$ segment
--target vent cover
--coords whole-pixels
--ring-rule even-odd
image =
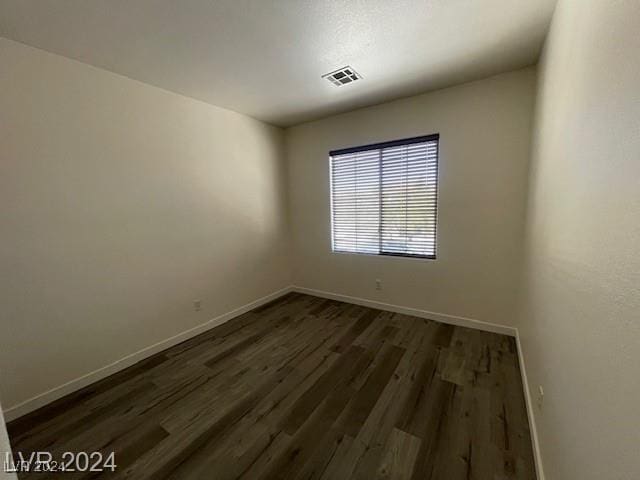
[[[324,75],[321,77],[327,79],[336,86],[341,86],[353,82],[362,78],[353,68],[349,66],[344,67],[330,73]]]

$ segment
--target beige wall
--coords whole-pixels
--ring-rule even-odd
[[[286,132],[292,228],[294,247],[294,283],[300,286],[415,308],[510,325],[513,320],[515,285],[521,253],[521,242],[536,70],[529,68],[471,83],[363,109],[290,128]],[[334,149],[427,134],[440,133],[439,205],[438,218],[438,260],[432,261],[403,258],[331,253],[331,238],[328,163],[328,152]],[[382,291],[375,291],[375,281],[382,279]]]
[[[543,408],[535,413],[546,473],[548,480],[637,480],[640,476],[640,67],[640,3],[636,0],[560,0],[543,58],[537,110],[528,217],[524,293],[519,326],[531,389],[543,384],[546,393]]]
[[[282,148],[282,131],[237,113],[215,107],[0,38],[0,229],[0,360],[2,401],[6,408],[289,285]],[[202,312],[192,311],[193,299],[202,299]]]

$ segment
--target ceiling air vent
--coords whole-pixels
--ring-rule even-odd
[[[330,73],[323,75],[322,78],[326,78],[332,83],[337,86],[341,86],[352,82],[358,80],[362,78],[352,67],[346,66]]]

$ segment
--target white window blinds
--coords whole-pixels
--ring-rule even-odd
[[[438,135],[426,136],[334,151],[330,152],[332,232],[332,250],[338,252],[344,252],[436,258],[436,234],[438,155]]]

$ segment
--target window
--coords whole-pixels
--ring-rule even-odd
[[[439,135],[432,135],[334,151],[330,152],[332,251],[383,255],[407,256],[436,259],[436,237],[438,150]]]

